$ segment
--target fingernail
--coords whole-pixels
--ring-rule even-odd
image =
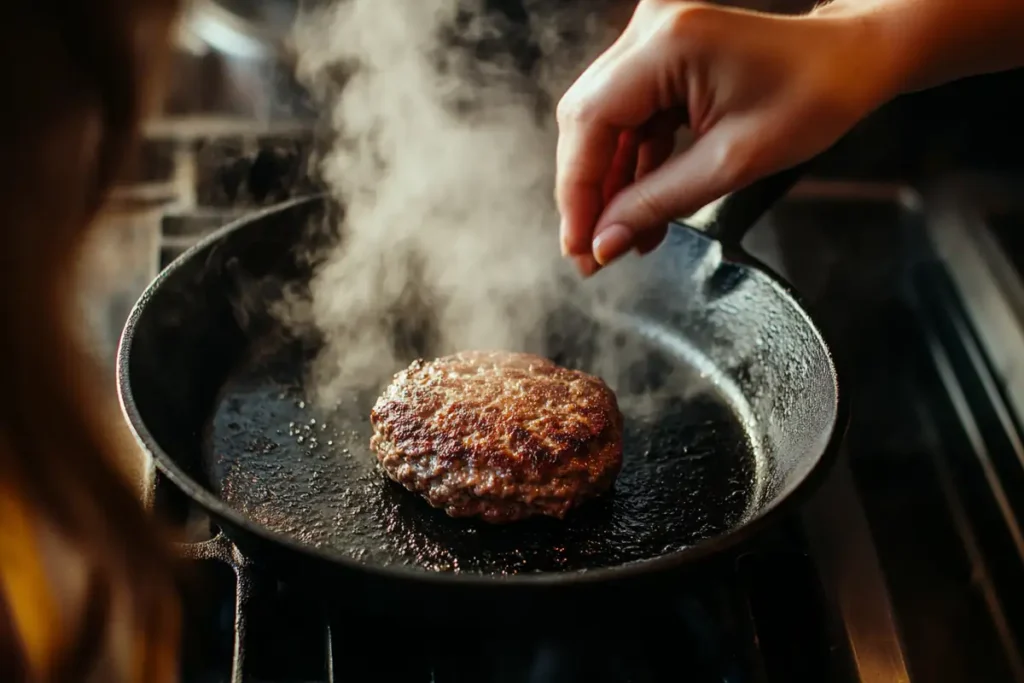
[[[566,232],[566,224],[564,219],[562,219],[559,228],[559,238],[561,253],[563,257],[569,257],[569,249]]]
[[[615,224],[606,228],[595,236],[592,247],[594,257],[601,266],[606,265],[613,260],[628,251],[633,241],[633,234],[625,225]]]
[[[589,277],[595,273],[600,267],[591,254],[576,255],[573,258],[577,268],[583,277]]]

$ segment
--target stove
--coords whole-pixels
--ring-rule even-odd
[[[587,682],[793,683],[1024,682],[1024,603],[1018,588],[1024,577],[1024,448],[1020,437],[1024,398],[1024,202],[1018,199],[1024,179],[956,176],[925,185],[844,180],[841,173],[804,181],[750,234],[747,247],[793,283],[830,333],[854,407],[841,456],[823,486],[800,510],[699,580],[689,575],[664,595],[661,619],[646,624],[609,619],[558,638],[523,632],[489,634],[470,618],[463,633],[439,632],[422,615],[410,613],[404,623],[381,623],[339,607],[310,602],[244,556],[149,463],[141,490],[150,509],[182,530],[181,553],[190,569],[181,667],[183,683],[329,683],[348,681],[562,683]],[[261,206],[313,191],[314,124],[303,106],[280,107],[292,97],[254,98],[252,87],[279,66],[225,59],[194,41],[179,55],[173,91],[164,116],[148,126],[139,166],[117,193],[118,217],[95,250],[117,260],[116,278],[92,278],[86,295],[99,358],[112,365],[118,335],[130,308],[147,283],[177,255],[220,226]]]
[[[360,673],[373,671],[374,680],[419,682],[442,681],[570,682],[575,681],[670,681],[684,675],[695,683],[850,680],[851,661],[836,632],[825,628],[829,618],[820,581],[807,550],[807,541],[796,521],[774,530],[759,549],[739,555],[728,571],[665,596],[663,618],[654,623],[603,623],[559,637],[508,633],[501,629],[476,629],[469,620],[467,632],[434,631],[411,613],[406,624],[387,623],[308,601],[249,561],[201,516],[190,516],[188,505],[162,477],[154,477],[152,505],[165,514],[174,513],[181,524],[189,525],[193,540],[180,548],[195,569],[195,593],[189,602],[182,681],[211,682],[307,683],[361,680]],[[397,658],[383,646],[405,637],[412,642]]]
[[[435,633],[413,613],[405,624],[382,623],[306,601],[249,561],[155,471],[149,470],[143,490],[153,511],[181,526],[189,542],[181,546],[195,577],[187,602],[182,683],[315,683],[347,680],[516,682],[631,681],[757,682],[1024,681],[1021,641],[1024,613],[1015,589],[1024,575],[1020,506],[1024,500],[1024,456],[1019,435],[1024,406],[1024,293],[1019,241],[1024,235],[1024,202],[1015,201],[1016,180],[954,177],[922,187],[829,178],[803,183],[751,233],[748,247],[793,282],[832,333],[853,399],[853,415],[843,452],[830,477],[801,512],[773,529],[712,577],[684,580],[664,601],[664,617],[653,623],[606,623],[554,640],[518,633],[487,641],[471,623],[465,634]],[[119,261],[118,277],[92,309],[101,358],[110,362],[127,312],[147,282],[176,256],[216,228],[247,212],[317,188],[309,167],[314,141],[313,125],[300,118],[258,120],[227,114],[173,113],[149,125],[140,171],[120,189],[117,200],[130,208],[106,234]],[[384,632],[413,635],[401,658],[376,647]]]
[[[180,548],[193,572],[184,634],[183,683],[324,683],[349,680],[569,683],[576,681],[761,683],[913,681],[1024,681],[1020,642],[1024,609],[1015,586],[1024,576],[1018,519],[1024,473],[1014,368],[1000,365],[999,340],[1006,345],[1009,314],[992,316],[1000,301],[1012,312],[1023,299],[1010,300],[1004,279],[1017,272],[1006,256],[1003,269],[985,266],[985,252],[1013,229],[1024,231],[1024,216],[994,200],[985,205],[961,180],[917,190],[903,185],[811,179],[800,184],[749,236],[748,248],[796,284],[831,335],[854,408],[841,457],[826,482],[804,507],[706,577],[687,577],[664,596],[663,617],[645,624],[609,620],[559,637],[479,628],[469,619],[464,633],[438,632],[412,612],[405,623],[384,622],[305,599],[250,561],[158,473],[150,470],[146,501],[158,514],[180,526],[187,540]],[[408,637],[400,657],[383,647]],[[1018,216],[1011,229],[992,216]]]

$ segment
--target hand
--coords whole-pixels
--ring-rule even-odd
[[[675,0],[642,0],[622,36],[582,74],[559,102],[556,197],[562,217],[560,236],[564,255],[573,256],[585,276],[634,248],[642,254],[654,249],[665,236],[667,221],[689,215],[712,201],[761,177],[811,158],[827,148],[869,112],[897,92],[886,69],[886,52],[874,46],[869,25],[853,17],[770,15]],[[695,143],[672,159],[677,130],[688,121]]]

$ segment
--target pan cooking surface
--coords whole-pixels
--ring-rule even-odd
[[[631,342],[648,346],[643,362],[630,368],[626,381],[607,380],[617,390],[625,417],[624,466],[612,492],[579,508],[563,521],[541,519],[500,526],[451,518],[384,477],[369,446],[369,416],[376,394],[347,396],[333,411],[315,410],[304,400],[302,363],[288,352],[243,363],[227,382],[204,440],[205,460],[212,487],[226,502],[256,522],[305,542],[369,564],[404,564],[428,570],[507,574],[535,571],[567,571],[611,566],[659,556],[736,527],[754,511],[757,497],[755,452],[743,424],[722,393],[689,361],[635,333]],[[645,391],[645,382],[632,380],[653,374],[671,375],[672,383],[686,389],[647,404],[635,401],[631,391]],[[550,353],[560,364],[587,366]]]

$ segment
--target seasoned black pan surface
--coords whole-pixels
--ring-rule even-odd
[[[215,523],[247,556],[314,588],[401,612],[410,601],[438,610],[474,605],[491,595],[506,612],[518,604],[525,617],[557,587],[568,601],[593,587],[648,585],[630,580],[702,563],[742,544],[812,490],[836,455],[849,412],[833,356],[815,322],[785,283],[738,247],[745,230],[793,184],[800,168],[752,184],[721,202],[700,226],[673,225],[664,244],[646,258],[620,263],[599,276],[629,295],[588,307],[569,296],[520,350],[545,355],[560,364],[599,374],[616,392],[625,417],[624,466],[612,492],[573,511],[565,520],[536,519],[499,526],[448,517],[383,476],[369,448],[371,405],[389,379],[327,407],[314,408],[304,383],[317,341],[281,335],[267,309],[283,287],[304,287],[313,265],[306,257],[330,206],[321,196],[295,200],[244,219],[215,233],[171,264],[144,293],[126,325],[118,358],[118,387],[125,415],[142,448],[177,488],[211,514]],[[453,351],[405,341],[409,361]]]
[[[404,564],[432,570],[501,574],[589,569],[648,559],[684,548],[741,523],[752,510],[757,491],[755,447],[730,401],[689,360],[624,329],[607,331],[580,324],[575,339],[593,339],[599,334],[636,335],[634,343],[648,345],[645,361],[631,368],[628,377],[612,378],[625,408],[624,463],[613,492],[574,511],[564,520],[538,519],[497,526],[478,521],[453,519],[383,476],[369,447],[371,431],[368,416],[375,397],[370,391],[344,397],[333,410],[314,410],[302,386],[303,358],[294,349],[276,353],[276,358],[258,354],[242,363],[226,384],[204,444],[209,475],[222,499],[259,523],[307,543],[373,564]],[[660,377],[670,377],[686,391],[655,402],[645,410],[629,408]],[[549,348],[548,355],[565,365],[587,370],[587,358],[577,351]]]

